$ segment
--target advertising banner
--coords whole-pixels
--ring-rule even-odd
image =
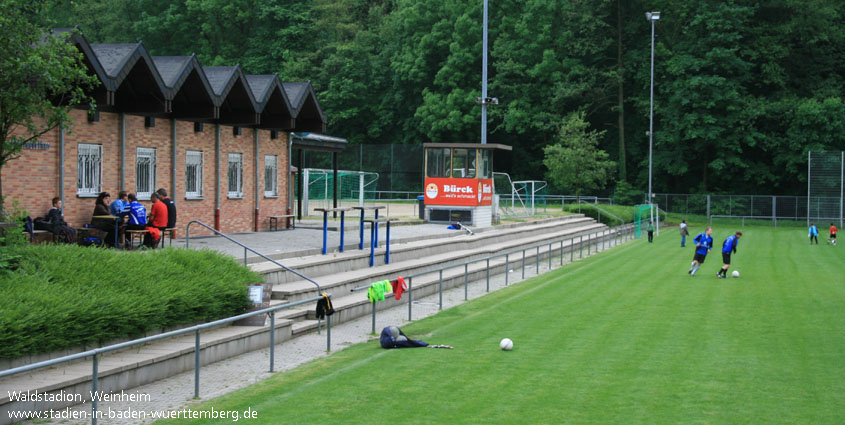
[[[493,194],[493,179],[455,178],[439,178],[427,177],[425,180],[425,205],[432,205],[463,206],[470,206],[491,205]]]

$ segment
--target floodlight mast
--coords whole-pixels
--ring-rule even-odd
[[[482,89],[481,98],[485,101],[488,97],[487,88],[487,57],[488,35],[488,0],[483,0],[483,45],[482,68]],[[482,100],[481,105],[481,144],[487,144],[487,102]]]
[[[648,186],[648,200],[650,208],[651,222],[654,223],[653,193],[652,190],[652,168],[653,134],[653,123],[654,83],[654,48],[655,26],[656,21],[660,19],[660,14],[659,10],[654,12],[645,12],[646,19],[651,22],[651,61],[650,84],[650,103],[649,138],[649,163]]]

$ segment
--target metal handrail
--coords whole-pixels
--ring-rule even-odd
[[[266,260],[292,273],[313,284],[317,287],[319,293],[322,294],[323,292],[320,286],[317,282],[306,276],[253,249],[222,233],[202,222],[198,220],[194,220],[189,222],[186,228],[186,237],[185,246],[189,249],[190,232],[189,232],[191,224],[196,223],[238,245],[244,248],[245,252],[244,261],[244,265],[247,265],[246,252],[248,250],[256,254]]]
[[[195,333],[195,360],[194,364],[195,376],[195,398],[199,398],[200,358],[200,334],[202,330],[254,316],[264,314],[270,314],[269,344],[270,352],[270,372],[273,372],[274,364],[275,330],[275,311],[319,300],[324,296],[320,296],[255,311],[186,328],[112,345],[58,358],[6,370],[0,371],[0,378],[55,365],[87,357],[92,357],[92,394],[97,393],[99,388],[98,369],[99,362],[98,358],[101,354],[154,341],[190,333]],[[92,408],[91,424],[96,425],[98,417],[97,411],[98,407],[97,398],[92,398],[91,403]],[[327,351],[331,351],[331,316],[327,316]],[[330,294],[325,295],[331,299]]]

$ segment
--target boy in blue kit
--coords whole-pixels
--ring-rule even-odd
[[[717,277],[722,278],[727,278],[727,270],[729,269],[731,261],[731,253],[736,253],[737,244],[742,235],[742,231],[738,231],[733,235],[729,236],[723,243],[722,253],[723,261],[724,265],[717,274]]]
[[[712,246],[713,240],[711,236],[712,234],[712,227],[708,226],[705,230],[705,232],[698,235],[693,240],[696,244],[696,251],[690,269],[688,273],[693,277],[705,260],[707,255],[710,251]]]

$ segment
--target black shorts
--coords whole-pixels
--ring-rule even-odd
[[[723,263],[724,264],[730,264],[731,262],[731,254],[729,253],[722,253]]]
[[[836,239],[836,234],[831,234],[830,237],[830,239]]]
[[[699,264],[703,264],[705,260],[706,256],[706,254],[703,254],[695,253],[693,260],[699,263]]]

